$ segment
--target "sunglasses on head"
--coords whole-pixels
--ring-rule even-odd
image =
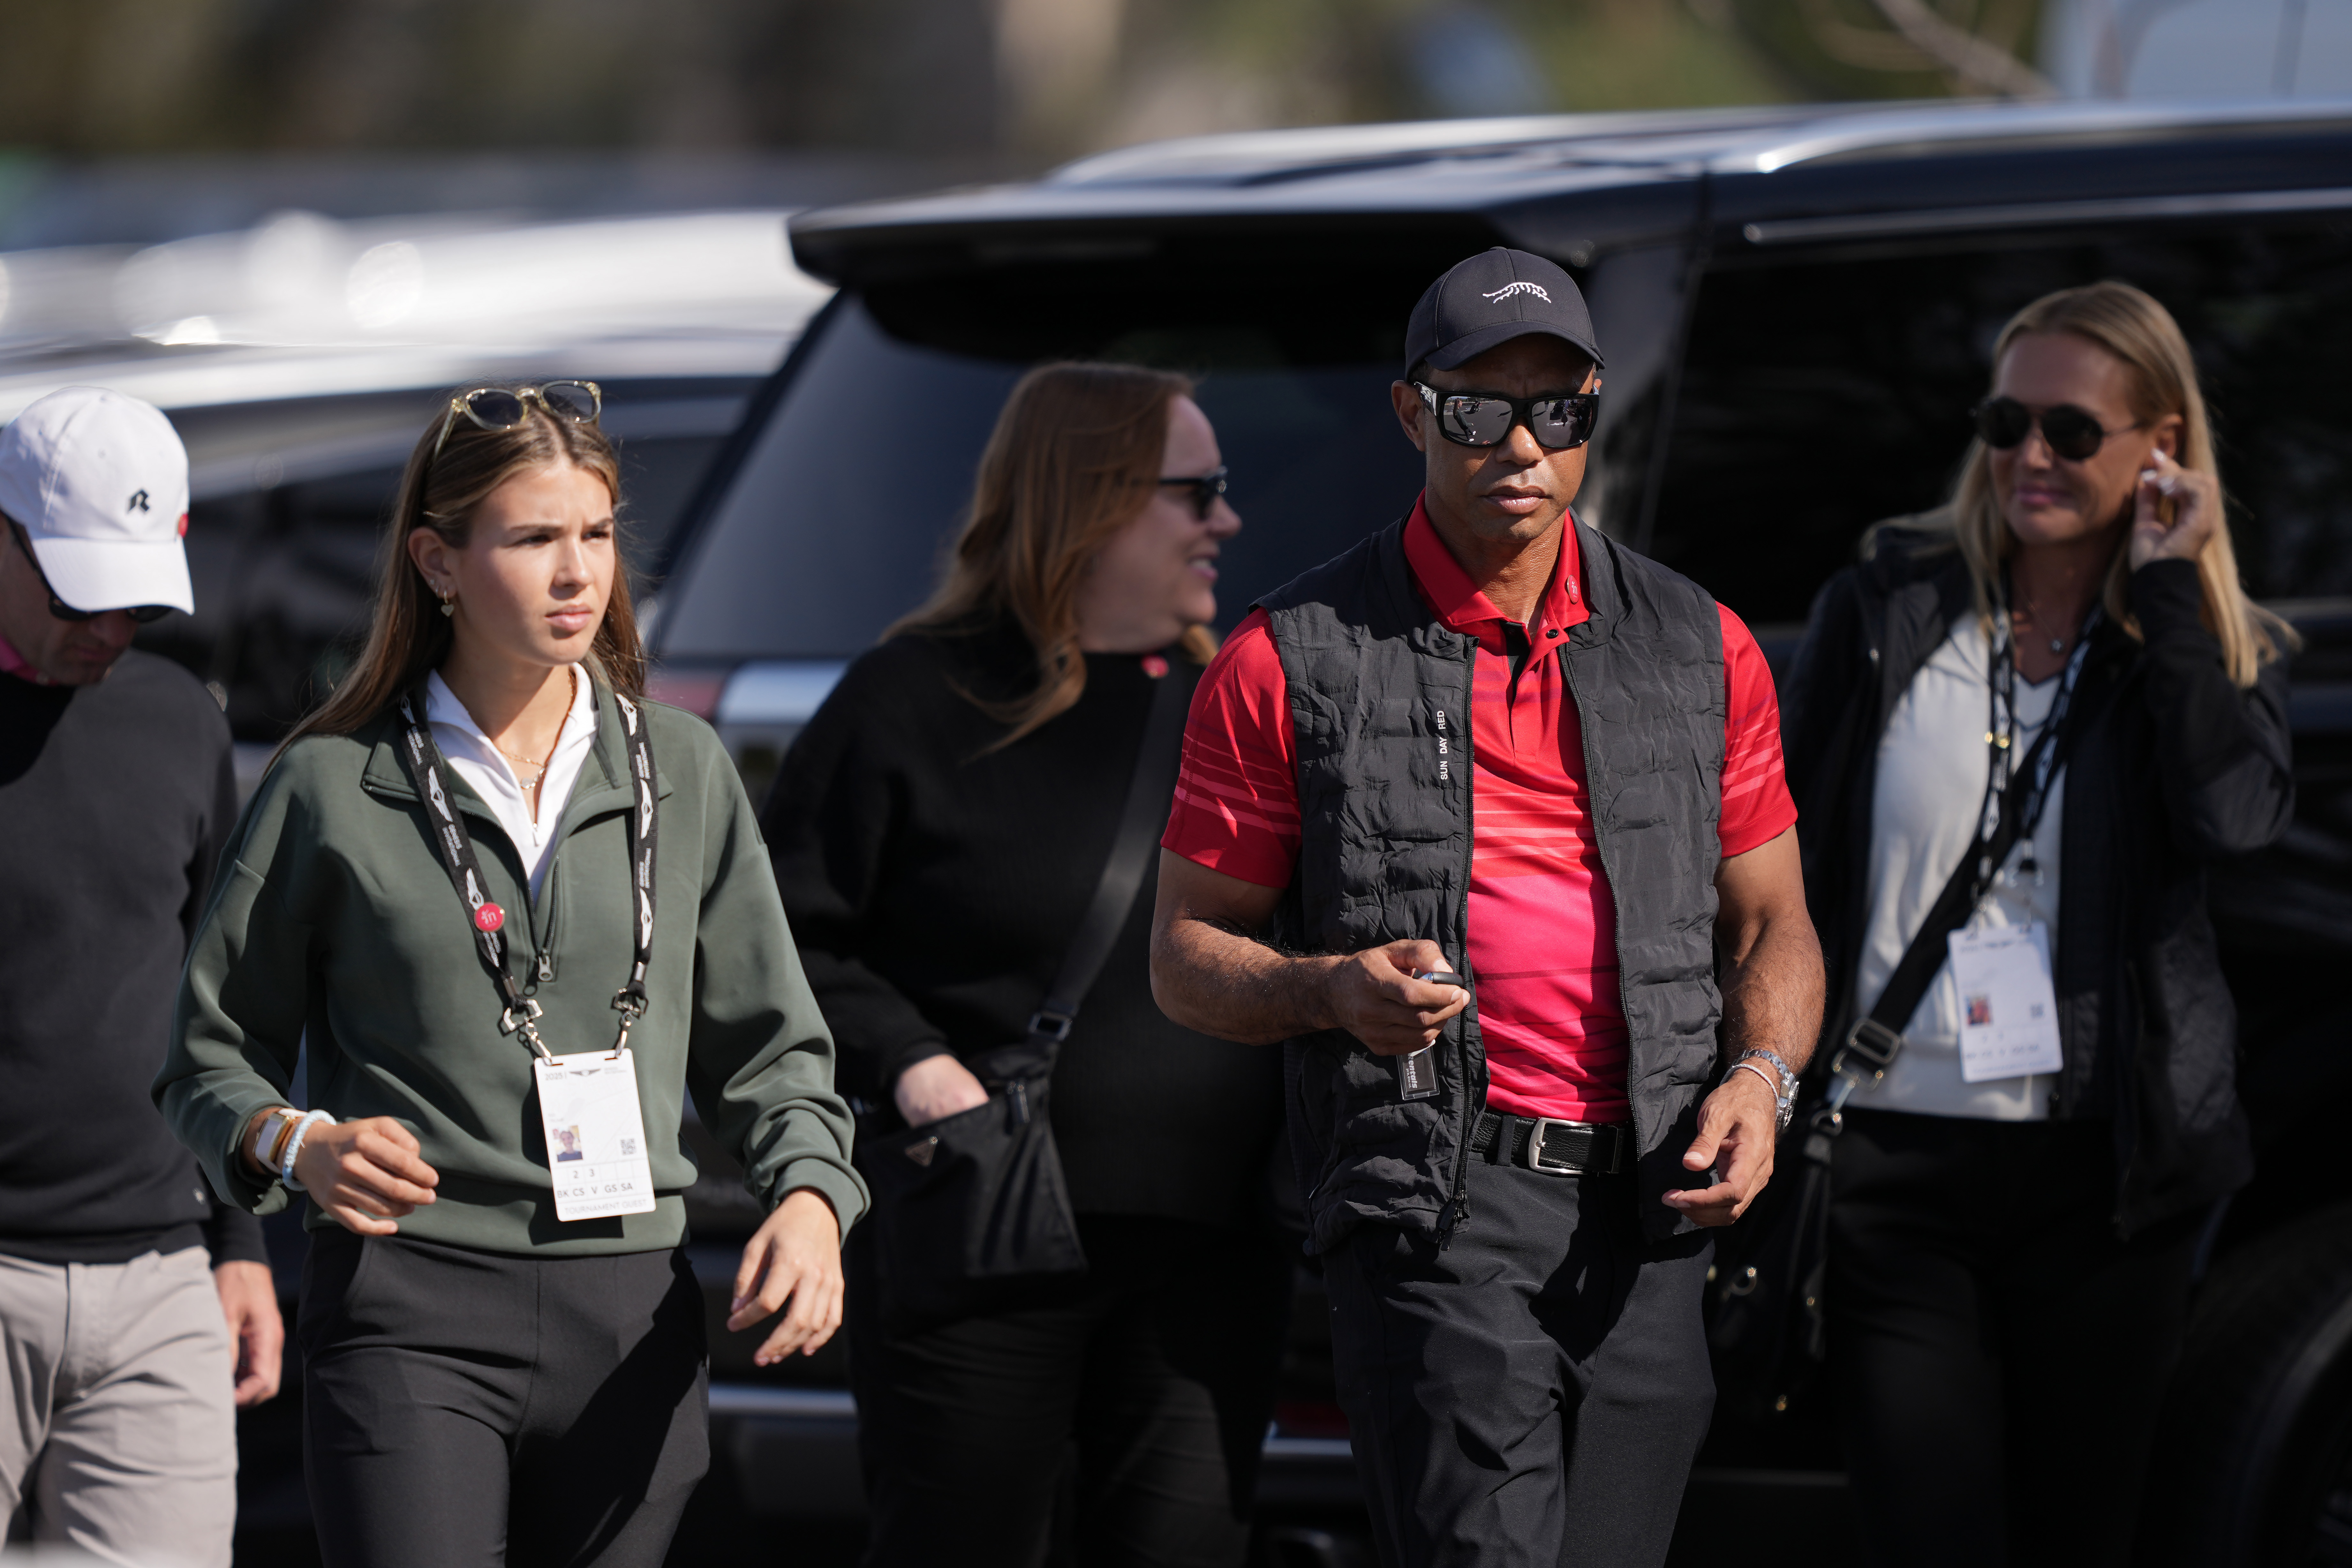
[[[452,398],[434,449],[436,458],[460,413],[482,429],[494,432],[518,427],[528,418],[530,405],[536,403],[552,416],[576,424],[595,424],[601,416],[601,388],[593,381],[561,380],[522,388],[484,387],[469,390]]]
[[[1977,434],[1988,447],[2003,451],[2018,447],[2037,425],[2054,457],[2078,462],[2091,458],[2110,437],[2142,427],[2137,424],[2119,430],[2105,430],[2093,415],[2073,405],[2060,405],[2037,412],[2012,397],[1998,396],[1986,399],[1973,411]]]
[[[1580,447],[1590,439],[1597,420],[1599,394],[1552,395],[1529,398],[1514,398],[1493,393],[1440,393],[1419,382],[1412,383],[1427,406],[1436,414],[1440,433],[1452,443],[1475,448],[1494,447],[1507,442],[1513,426],[1524,425],[1542,449],[1554,452]]]
[[[49,614],[58,620],[73,623],[88,622],[115,611],[111,610],[82,610],[68,605],[58,597],[47,581],[32,549],[28,535],[20,524],[9,519],[9,528],[25,560],[30,564],[47,594]],[[120,608],[136,624],[149,625],[171,613],[173,607],[169,605],[149,605]]]
[[[1189,487],[1192,492],[1190,498],[1197,518],[1206,521],[1218,498],[1225,495],[1228,486],[1228,468],[1221,465],[1213,470],[1199,476],[1161,477],[1155,482],[1161,487]]]

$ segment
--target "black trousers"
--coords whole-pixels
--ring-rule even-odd
[[[1630,1176],[1561,1177],[1472,1161],[1468,1217],[1445,1245],[1366,1225],[1325,1257],[1337,1371],[1381,1560],[1390,1568],[1659,1564],[1666,1555],[1691,1464],[1707,1428],[1715,1394],[1701,1320],[1701,1298],[1713,1242],[1701,1233],[1648,1245],[1639,1231]]]
[[[1059,1495],[1076,1499],[1066,1547],[1086,1568],[1153,1564],[1237,1568],[1246,1555],[1259,1454],[1271,1411],[1294,1272],[1288,1246],[1274,1234],[1222,1230],[1170,1220],[1081,1216],[1080,1234],[1091,1267],[1085,1277],[1021,1289],[997,1311],[910,1333],[884,1327],[870,1254],[852,1232],[848,1312],[861,1457],[873,1523],[865,1562],[871,1568],[1031,1568],[1047,1559]]]
[[[339,1227],[312,1233],[297,1327],[305,1356],[305,1455],[310,1500],[326,1568],[658,1568],[689,1496],[708,1468],[708,1385],[701,1298],[682,1251],[549,1259],[518,1258],[394,1237],[359,1237]]]
[[[2180,1220],[2126,1243],[2116,1236],[2113,1134],[2106,1121],[2008,1123],[1882,1111],[1849,1111],[1833,1165],[1828,1328],[1840,1425],[1869,1560],[1896,1565],[2099,1564],[2126,1563],[2158,1408],[2184,1333],[2198,1220]]]

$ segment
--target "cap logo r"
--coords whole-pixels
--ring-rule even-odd
[[[151,510],[148,491],[142,488],[130,498],[126,510],[133,510],[144,512]]]
[[[1533,294],[1549,305],[1553,302],[1548,291],[1538,284],[1528,281],[1515,281],[1496,291],[1484,293],[1483,297],[1498,303],[1521,293]]]

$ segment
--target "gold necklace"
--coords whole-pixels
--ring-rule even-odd
[[[493,749],[509,761],[534,770],[530,779],[518,781],[520,788],[526,791],[535,788],[551,764],[553,753],[561,742],[571,703],[568,702],[564,720],[561,721],[545,762],[536,762],[530,756],[512,752],[492,742]],[[572,671],[572,701],[577,701],[577,670],[575,666]]]
[[[533,770],[530,778],[518,780],[520,786],[526,791],[536,787],[539,782],[545,774],[548,763],[536,763],[529,757],[514,753],[494,745],[494,749],[510,762]],[[551,762],[552,748],[551,748],[550,762]]]

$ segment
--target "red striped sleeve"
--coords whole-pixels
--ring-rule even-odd
[[[1263,886],[1287,887],[1298,852],[1300,827],[1296,776],[1296,748],[1284,672],[1265,611],[1253,611],[1224,643],[1202,677],[1192,701],[1174,803],[1161,847],[1206,868]]]
[[[1798,815],[1785,781],[1776,689],[1769,666],[1749,629],[1729,608],[1719,605],[1728,699],[1724,770],[1720,780],[1721,813],[1719,832],[1722,856],[1731,858],[1769,842],[1795,824]]]

